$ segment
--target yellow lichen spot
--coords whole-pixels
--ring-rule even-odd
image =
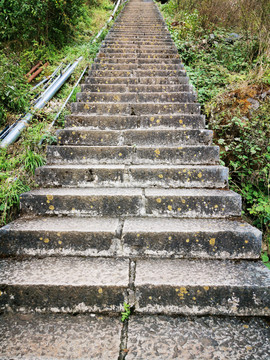
[[[44,241],[44,243],[49,243],[50,240],[47,238],[45,238]]]
[[[197,290],[197,294],[200,294],[201,292],[201,290]]]
[[[245,243],[248,244],[248,240],[245,240]]]
[[[202,177],[202,173],[200,172],[198,175],[199,179],[200,178]]]
[[[161,198],[157,198],[156,201],[157,203],[161,203]]]
[[[243,325],[244,328],[248,329],[249,327],[249,325],[245,325],[247,324]]]
[[[42,241],[43,239],[43,237],[41,237],[38,239]]]
[[[191,298],[194,300],[196,300],[196,297]]]
[[[183,199],[181,200],[184,205],[186,203],[185,199]]]
[[[149,296],[149,299],[152,300],[152,296]]]
[[[180,290],[177,288],[174,290],[177,292]]]
[[[151,117],[150,120],[151,121],[153,122],[155,119],[154,117]]]
[[[167,238],[170,240],[172,240],[172,237],[170,236]]]
[[[156,123],[159,124],[160,123],[160,119],[157,119]]]
[[[215,245],[215,238],[211,238],[209,241],[210,245],[213,246]]]
[[[85,155],[83,158],[84,159],[86,159]]]
[[[164,177],[162,176],[164,175],[160,174],[157,176],[162,179]]]
[[[252,351],[252,346],[248,346],[250,345],[246,346],[246,350],[250,351],[251,349]]]
[[[190,239],[186,239],[186,242],[189,243],[190,241]]]
[[[47,195],[47,200],[53,200],[53,195]]]
[[[245,227],[245,224],[242,224],[239,226],[244,227]]]
[[[157,149],[154,151],[156,154],[156,155],[160,155],[160,151],[161,150]]]
[[[57,236],[59,236],[60,238],[61,234],[60,231],[59,233],[58,231]]]
[[[61,137],[59,135],[58,139],[61,140]]]
[[[49,204],[50,202],[50,200],[45,201]]]
[[[218,208],[218,205],[215,205],[214,208]]]
[[[103,292],[102,288],[99,288],[98,291],[99,294],[102,294]]]
[[[140,234],[137,234],[137,237],[140,237]]]
[[[75,208],[72,208],[72,211],[75,211]]]
[[[50,210],[54,210],[54,206],[52,205],[50,205],[49,208]]]
[[[183,120],[180,119],[179,122],[181,125],[183,122]]]
[[[75,135],[76,134],[75,131],[72,131],[72,135]]]
[[[170,205],[168,205],[168,210],[171,211],[172,211],[172,206]]]
[[[205,291],[208,291],[209,290],[209,286],[205,286],[203,287]]]
[[[199,242],[198,238],[197,240],[196,238],[196,242]]]
[[[58,244],[61,245],[62,243],[61,239],[60,241],[59,239]]]
[[[122,153],[117,154],[121,157],[122,155]]]

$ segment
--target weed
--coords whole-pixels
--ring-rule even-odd
[[[128,303],[124,302],[123,307],[124,305],[124,312],[121,312],[121,321],[124,322],[126,320],[128,320],[131,313],[130,306]]]

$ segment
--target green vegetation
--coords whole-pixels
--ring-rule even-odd
[[[128,303],[124,302],[123,307],[124,305],[124,312],[121,312],[122,318],[121,316],[121,321],[124,322],[126,320],[128,320],[131,313],[130,306]]]
[[[48,132],[48,127],[64,100],[68,95],[85,66],[92,62],[100,46],[100,42],[106,34],[106,29],[98,42],[92,44],[91,40],[104,25],[112,12],[114,5],[110,0],[75,0],[71,2],[60,0],[26,0],[22,2],[16,1],[0,0],[0,129],[12,123],[30,107],[30,102],[34,95],[30,90],[33,85],[28,85],[24,76],[38,61],[46,62],[50,64],[46,69],[35,81],[36,83],[42,80],[45,75],[50,75],[64,59],[66,63],[72,62],[80,56],[85,57],[71,77],[47,107],[35,115],[34,119],[18,141],[7,149],[0,149],[0,227],[14,218],[18,211],[20,194],[35,187],[34,176],[35,169],[45,163],[45,144],[55,142],[54,131]],[[58,120],[57,126],[61,127],[64,123],[64,117],[69,111],[67,107]],[[46,139],[43,146],[38,145],[44,134]],[[76,100],[74,93],[70,101]]]
[[[270,255],[270,145],[269,141],[270,135],[270,44],[269,40],[270,28],[270,3],[266,0],[259,1],[251,0],[237,0],[233,2],[221,0],[171,0],[165,4],[160,6],[186,69],[196,90],[207,120],[208,128],[214,130],[214,142],[221,147],[221,163],[230,168],[230,188],[242,195],[245,219],[264,231],[264,240],[262,257],[267,266],[270,267],[269,259]]]

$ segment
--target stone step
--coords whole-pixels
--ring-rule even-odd
[[[1,359],[33,359],[37,360],[54,359],[68,360],[73,359],[86,359],[86,353],[89,360],[92,359],[114,360],[118,359],[121,340],[121,332],[122,326],[119,316],[98,316],[94,314],[86,314],[73,316],[72,314],[22,314],[15,314],[1,315],[0,320],[0,333],[2,333],[0,347]]]
[[[81,92],[99,92],[104,93],[108,92],[115,93],[129,93],[127,92],[136,93],[140,93],[149,92],[153,93],[164,92],[172,93],[187,92],[193,92],[193,87],[187,84],[171,85],[172,84],[166,85],[143,85],[139,84],[135,85],[113,84],[81,84]]]
[[[179,71],[185,68],[184,67],[183,65],[179,63],[175,64],[140,64],[142,65],[136,64],[128,64],[120,63],[122,64],[98,63],[93,63],[91,69],[89,72],[90,76],[92,70],[110,70],[110,71],[114,70],[131,71],[144,70],[153,71],[168,70],[172,71],[176,70]]]
[[[178,53],[170,53],[166,54],[162,53],[153,54],[143,53],[137,53],[135,57],[133,53],[107,53],[101,52],[97,55],[97,59],[122,59],[120,58],[129,59],[141,60],[148,59],[155,59],[161,61],[164,59],[166,60],[171,59],[176,59],[180,60],[180,57]]]
[[[152,116],[112,115],[73,115],[75,114],[66,116],[65,121],[65,125],[68,127],[85,126],[90,127],[93,129],[117,129],[115,130],[138,128],[164,128],[201,129],[205,128],[205,119],[203,115],[163,115]]]
[[[186,75],[181,77],[142,77],[138,78],[130,77],[106,77],[108,78],[100,77],[86,77],[85,79],[85,83],[88,84],[116,84],[135,85],[139,84],[144,85],[185,85],[189,84],[189,79]]]
[[[233,220],[207,219],[141,218],[128,218],[124,220],[113,218],[95,218],[38,217],[34,218],[24,218],[17,220],[1,229],[1,239],[0,248],[2,256],[36,256],[40,257],[47,256],[83,256],[102,257],[168,258],[235,259],[259,259],[261,249],[261,235],[260,231],[246,223]]]
[[[149,165],[153,164],[182,165],[188,164],[189,165],[197,164],[204,165],[211,165],[219,163],[219,147],[215,146],[194,145],[192,146],[172,146],[153,148],[155,147],[131,146],[59,146],[55,145],[47,147],[47,160],[48,164],[122,164],[145,164]]]
[[[184,114],[199,115],[200,113],[200,105],[196,103],[165,103],[160,104],[156,103],[124,103],[116,102],[118,103],[109,102],[105,103],[101,102],[77,102],[71,104],[72,114],[87,114],[110,115],[115,115],[119,114],[124,115],[157,115],[157,116],[165,114],[186,115]]]
[[[211,359],[220,360],[231,359],[236,360],[253,359],[268,360],[270,352],[269,339],[269,322],[265,319],[257,317],[251,318],[227,316],[206,316],[194,317],[156,315],[148,316],[136,316],[132,315],[128,325],[128,341],[126,346],[128,350],[127,360],[142,359],[148,358],[152,360],[171,359],[184,359],[207,360]]]
[[[90,103],[100,102],[113,103],[150,103],[192,103],[196,102],[196,95],[191,92],[175,92],[171,93],[167,92],[159,92],[155,93],[147,92],[139,92],[137,89],[137,92],[127,93],[122,93],[100,92],[79,92],[76,94],[77,102]]]
[[[174,42],[170,39],[160,40],[139,40],[141,39],[133,40],[122,40],[113,39],[109,40],[105,40],[102,42],[102,46],[106,46],[111,44],[118,45],[134,45],[134,44],[139,46],[144,45],[168,45],[175,46]]]
[[[197,218],[219,218],[241,216],[241,196],[229,190],[189,189],[154,189],[148,188],[144,190],[139,188],[51,188],[35,190],[25,193],[20,196],[22,214],[50,215],[87,216],[141,216],[160,217]]]
[[[55,313],[106,312],[119,313],[122,307],[123,302],[127,300],[127,289],[129,282],[129,261],[125,259],[81,258],[75,257],[48,258],[43,259],[17,260],[1,260],[0,288],[1,288],[0,306],[1,312],[5,310],[27,313],[31,312],[40,313],[50,312]]]
[[[175,58],[168,58],[170,59],[164,58],[158,59],[154,58],[142,57],[137,58],[131,57],[119,57],[107,58],[109,57],[104,58],[104,60],[101,56],[100,58],[96,58],[94,63],[100,64],[99,63],[120,64],[135,64],[139,65],[148,64],[169,64],[167,65],[174,64],[181,64],[180,59],[179,57]]]
[[[191,260],[153,259],[151,260],[138,260],[136,263],[136,276],[135,280],[136,296],[135,310],[139,313],[199,315],[209,314],[213,315],[260,316],[269,316],[270,312],[270,272],[261,262],[245,261],[244,260],[237,262],[226,260]]]
[[[164,49],[164,47],[156,50],[151,48],[150,49],[144,48],[137,49],[135,48],[131,48],[127,47],[126,49],[118,48],[120,49],[115,49],[107,47],[106,48],[102,48],[99,52],[100,56],[102,54],[109,55],[118,54],[120,53],[124,55],[129,54],[133,54],[133,56],[137,54],[139,55],[141,54],[145,54],[150,56],[162,54],[160,55],[178,55],[178,50],[175,48],[171,48],[173,49],[168,48]]]
[[[90,76],[93,77],[104,77],[102,78],[111,77],[133,77],[137,78],[144,77],[182,77],[186,76],[186,74],[185,70],[150,70],[152,71],[146,70],[130,70],[132,71],[124,70],[105,70],[100,69],[96,70],[91,70],[90,72]]]
[[[101,186],[108,187],[152,187],[175,188],[185,187],[186,188],[227,188],[228,184],[228,169],[224,167],[211,165],[211,166],[197,166],[149,165],[93,165],[55,165],[39,167],[36,171],[36,181],[40,186],[45,187],[97,187]]]
[[[166,130],[153,129],[145,130],[141,129],[125,130],[120,131],[118,130],[94,130],[84,127],[77,128],[75,127],[58,130],[56,134],[59,145],[79,145],[102,146],[121,146],[125,145],[130,146],[134,145],[141,146],[166,146],[168,143],[171,146],[184,145],[197,145],[199,144],[210,145],[212,142],[213,131],[201,129],[202,130],[172,130],[174,129]]]

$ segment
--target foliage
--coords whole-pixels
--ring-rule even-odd
[[[86,10],[83,0],[74,0],[70,1],[62,0],[26,0],[22,1],[16,0],[0,0],[0,40],[16,41],[19,36],[22,43],[30,43],[33,41],[46,44],[51,43],[62,45],[73,31],[80,18]]]
[[[124,305],[124,312],[121,312],[122,318],[121,316],[121,321],[124,322],[126,320],[128,320],[131,313],[130,306],[128,303],[124,302],[123,307]]]
[[[185,65],[188,74],[198,93],[198,100],[203,103],[203,110],[206,116],[209,128],[214,130],[214,142],[221,147],[221,162],[230,169],[230,187],[242,195],[244,214],[248,221],[264,231],[263,261],[269,261],[270,247],[270,233],[269,229],[270,219],[270,146],[269,142],[270,134],[270,101],[268,91],[270,87],[269,36],[269,21],[270,9],[269,2],[263,0],[255,4],[253,0],[246,1],[244,6],[243,0],[237,0],[233,2],[220,0],[184,0],[180,2],[172,0],[160,6],[167,20],[169,29]],[[252,100],[260,107],[255,110],[252,106]],[[231,7],[234,3],[234,13]]]

